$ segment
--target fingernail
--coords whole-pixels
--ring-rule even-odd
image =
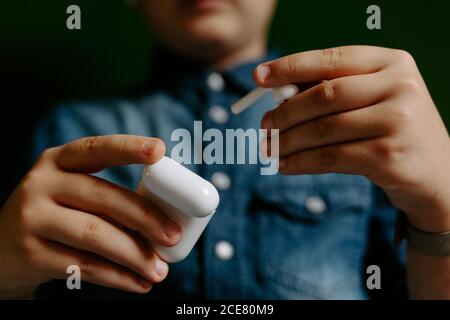
[[[261,82],[265,82],[268,78],[270,75],[270,69],[268,66],[264,65],[259,65],[261,66],[258,66],[256,71],[258,78]]]
[[[269,112],[264,115],[261,125],[263,129],[272,130],[274,126],[273,125],[272,117],[270,113],[271,112]],[[270,131],[269,130],[268,136],[270,135]]]
[[[175,236],[181,232],[181,229],[179,225],[174,222],[170,220],[167,220],[164,226],[164,228],[166,235],[170,238],[174,237]]]
[[[152,140],[148,141],[146,141],[143,146],[143,152],[145,156],[148,156],[152,154],[155,146],[156,142]]]
[[[152,288],[153,284],[144,279],[143,280],[142,278],[138,280],[139,285],[143,288],[147,290],[150,290]]]
[[[158,275],[163,276],[165,276],[166,275],[168,271],[168,267],[167,263],[166,263],[161,260],[157,259],[155,265],[155,269]]]

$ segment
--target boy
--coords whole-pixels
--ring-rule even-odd
[[[149,292],[155,283],[159,283],[146,298],[325,298],[363,299],[369,297],[365,282],[365,261],[375,242],[378,246],[373,262],[383,264],[383,276],[390,277],[400,259],[395,251],[379,244],[390,242],[398,211],[405,215],[408,232],[407,277],[410,297],[419,298],[450,298],[450,262],[446,232],[450,231],[450,146],[447,132],[411,56],[401,50],[356,46],[306,52],[279,58],[266,52],[266,34],[276,4],[276,0],[140,0],[136,3],[164,48],[156,55],[151,85],[143,97],[63,106],[55,110],[40,127],[36,135],[35,151],[42,154],[1,209],[0,224],[0,297],[28,297],[42,284],[53,279],[65,279],[67,266],[80,265],[82,278],[87,283],[78,294],[92,298],[133,297]],[[182,231],[154,205],[130,190],[136,186],[142,167],[125,165],[155,163],[172,147],[171,133],[177,128],[192,129],[194,120],[201,120],[205,128],[243,128],[279,129],[280,176],[261,176],[256,166],[197,165],[189,167],[214,183],[220,192],[221,204],[199,243],[187,259],[170,267],[152,251],[148,241],[170,246],[180,241]],[[270,112],[266,100],[237,117],[230,117],[227,106],[255,87],[255,83],[266,88],[296,83],[302,90],[298,95]],[[41,294],[71,295],[63,282],[52,282]],[[388,283],[400,279],[395,273]]]

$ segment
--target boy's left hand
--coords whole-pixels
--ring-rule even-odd
[[[450,231],[450,142],[448,134],[412,56],[405,51],[365,46],[351,46],[299,53],[260,65],[255,71],[255,80],[260,87],[274,87],[289,84],[296,84],[303,89],[301,93],[266,114],[262,121],[262,129],[280,129],[279,141],[280,171],[286,174],[322,174],[331,172],[364,175],[383,189],[396,207],[406,213],[411,224],[420,229],[431,232]]]

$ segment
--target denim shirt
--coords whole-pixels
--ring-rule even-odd
[[[84,283],[81,290],[67,291],[64,281],[54,281],[41,287],[37,297],[120,298],[153,299],[169,298],[252,299],[364,299],[377,296],[377,292],[369,292],[366,286],[366,265],[375,264],[381,267],[383,297],[403,298],[405,290],[402,253],[392,245],[396,212],[383,193],[364,177],[338,174],[285,176],[281,175],[262,176],[258,165],[241,165],[201,164],[186,166],[214,184],[219,188],[220,204],[213,218],[191,253],[184,261],[171,265],[167,280],[153,287],[149,294],[141,296]],[[161,138],[167,145],[167,156],[177,142],[170,139],[174,129],[185,128],[192,132],[195,119],[203,121],[203,129],[216,128],[224,132],[227,128],[258,129],[262,115],[274,106],[268,97],[237,117],[228,112],[230,105],[255,87],[251,73],[259,61],[243,64],[218,74],[209,68],[164,52],[157,56],[152,77],[143,94],[101,101],[77,102],[59,106],[40,123],[34,138],[34,156],[49,147],[62,144],[86,136],[116,134],[131,134]],[[142,165],[133,165],[104,170],[98,176],[131,189],[135,189],[140,179]],[[267,56],[265,61],[275,56]]]

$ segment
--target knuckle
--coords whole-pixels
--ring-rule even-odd
[[[33,221],[35,214],[34,215],[35,210],[33,207],[33,201],[29,198],[31,198],[30,192],[26,191],[28,187],[21,187],[17,194],[19,202],[18,207],[17,205],[16,210],[14,213],[18,222],[21,234],[25,229],[28,229]]]
[[[288,73],[293,74],[291,73],[296,73],[298,68],[297,63],[296,57],[294,56],[290,56],[285,60],[286,66],[285,66],[286,68]]]
[[[337,153],[330,150],[322,150],[324,151],[320,151],[318,155],[318,163],[326,168],[336,166],[338,159]]]
[[[42,192],[45,183],[48,178],[41,170],[33,169],[26,174],[23,178],[17,193],[18,197],[19,197],[21,206],[28,206],[28,201],[34,194]]]
[[[122,153],[126,151],[127,150],[129,145],[130,139],[128,136],[124,136],[123,138],[122,136],[122,141],[120,143],[119,151]]]
[[[332,73],[336,70],[336,66],[337,66],[342,57],[342,48],[338,47],[324,49],[322,49],[322,61],[323,67],[331,73]]]
[[[94,220],[90,220],[85,223],[85,225],[83,229],[83,239],[85,240],[95,247],[98,243],[100,239],[101,231],[101,225],[100,221]]]
[[[402,155],[404,152],[404,148],[401,146],[396,146],[391,142],[385,141],[384,141],[374,144],[374,148],[373,153],[374,151],[376,161],[381,161],[384,163],[393,163],[397,162],[401,159]]]
[[[336,84],[332,81],[324,80],[321,84],[317,86],[317,95],[318,99],[322,105],[330,105],[334,103],[336,99]]]
[[[82,151],[82,148],[81,148],[79,143],[72,142],[62,145],[59,149],[59,154],[58,158],[67,154],[70,154]],[[59,159],[56,160],[58,161],[55,161],[59,163]]]
[[[45,178],[41,171],[36,169],[34,169],[30,171],[23,177],[22,182],[22,188],[20,188],[26,192],[27,192],[35,190],[35,189],[43,180]]]
[[[332,133],[333,128],[335,124],[333,122],[332,117],[328,116],[323,117],[319,118],[313,122],[312,133],[313,134],[315,138],[322,139],[328,136]]]
[[[49,148],[43,151],[39,156],[37,163],[46,163],[52,159],[53,159],[55,153],[57,149],[57,147],[52,147],[54,148]]]
[[[409,51],[399,49],[395,49],[394,52],[394,57],[396,62],[406,65],[416,65],[415,60],[411,53],[407,52]]]
[[[373,149],[375,149],[373,151],[375,155],[375,159],[379,160],[386,161],[390,160],[392,157],[392,151],[390,147],[391,146],[384,142],[380,142],[380,143],[374,145]]]
[[[37,252],[36,248],[35,243],[31,237],[31,236],[25,234],[21,234],[19,237],[18,246],[18,251],[22,253],[28,263],[34,263],[37,259]]]
[[[93,189],[92,191],[95,195],[95,197],[103,197],[105,190],[108,188],[109,184],[107,181],[100,178],[96,178],[92,180]]]
[[[400,94],[405,93],[412,94],[418,92],[420,92],[421,88],[421,85],[417,78],[412,76],[405,76],[396,82],[396,86],[395,84],[394,89],[395,92]]]
[[[412,105],[400,104],[402,105],[398,105],[392,112],[393,119],[397,119],[396,120],[391,122],[392,124],[399,125],[403,126],[412,124],[416,119],[414,106],[413,108]]]
[[[99,142],[99,137],[93,136],[85,138],[84,138],[83,142],[84,148],[88,151],[90,151],[95,149],[98,147],[100,140]]]
[[[21,231],[22,234],[27,233],[23,231],[30,228],[29,227],[33,224],[33,220],[36,216],[34,210],[30,206],[26,200],[21,205],[19,208],[18,213],[18,220],[20,225]]]

